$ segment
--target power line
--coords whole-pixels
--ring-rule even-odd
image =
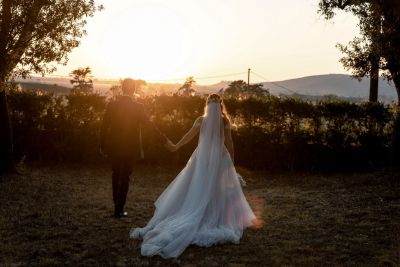
[[[262,75],[255,72],[250,69],[247,70],[249,71],[243,72],[233,73],[223,74],[210,76],[206,76],[198,77],[194,76],[192,77],[196,80],[203,80],[219,78],[236,76],[240,75],[244,75],[247,74],[248,76],[248,82],[249,84],[250,73],[252,73],[258,77],[276,86],[286,90],[292,94],[296,94],[297,92],[296,91],[291,89],[276,82],[274,82]],[[186,77],[184,78],[169,79],[149,80],[145,80],[148,82],[161,82],[176,81],[174,82],[180,81],[184,81],[188,78]],[[59,75],[55,74],[47,74],[46,76],[62,78],[70,78],[70,76]],[[98,78],[96,79],[105,80],[119,80],[116,78],[114,79]],[[40,79],[45,77],[35,77],[35,76],[31,78],[38,78]],[[95,78],[97,77],[92,77]]]
[[[211,76],[207,76],[199,77],[194,76],[192,77],[196,80],[201,80],[212,79],[216,78],[229,77],[233,76],[242,75],[246,73],[247,72],[241,72],[239,73],[234,73],[218,75]],[[172,79],[156,80],[146,80],[150,82],[165,81],[173,81],[186,80],[187,78],[187,77],[185,78]]]
[[[194,77],[197,79],[208,79],[217,78],[226,77],[233,76],[242,75],[246,73],[247,72],[242,72],[238,73],[234,73],[221,75],[214,76],[202,77]]]
[[[202,80],[219,78],[236,76],[245,74],[248,72],[240,72],[236,73],[231,73],[218,75],[208,76],[204,76],[198,77],[194,76],[192,77],[196,80]],[[152,82],[157,82],[176,81],[183,81],[187,79],[187,77],[183,77],[185,78],[165,79],[157,79],[155,80],[151,79],[145,81]],[[46,76],[61,78],[70,78],[70,76],[61,75],[53,74],[46,74]],[[118,80],[119,78],[112,79],[110,78],[103,78],[93,77],[100,80]],[[45,77],[40,77],[34,76],[32,78],[43,78]]]
[[[272,81],[265,77],[259,74],[254,72],[255,71],[251,71],[252,73],[260,78],[265,80],[265,81],[275,85],[288,91],[292,93],[293,94],[297,94],[297,92],[285,86],[284,86]]]

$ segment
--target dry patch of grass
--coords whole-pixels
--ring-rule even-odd
[[[0,176],[0,266],[78,266],[262,266],[294,265],[299,266],[398,266],[400,262],[400,179],[383,174],[337,174],[333,175],[271,174],[243,169],[238,170],[246,178],[248,185],[244,191],[250,203],[262,222],[255,228],[246,230],[240,244],[224,244],[205,249],[191,246],[176,260],[164,260],[159,257],[148,258],[140,256],[140,242],[129,239],[129,231],[132,227],[143,226],[153,214],[153,202],[180,170],[150,166],[141,166],[136,170],[130,189],[126,208],[130,215],[127,219],[115,219],[111,217],[112,210],[110,170],[105,167],[92,167],[76,165],[60,166],[45,166],[29,165],[22,176]]]

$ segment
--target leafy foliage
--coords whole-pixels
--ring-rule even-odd
[[[177,95],[186,96],[194,96],[196,93],[195,89],[192,87],[194,86],[196,82],[193,77],[188,77],[184,83],[177,91]]]
[[[72,87],[71,92],[76,94],[81,93],[83,94],[92,92],[93,90],[93,83],[91,75],[92,72],[89,66],[85,68],[79,68],[75,70],[73,70],[70,74],[71,78],[70,83],[74,86]]]
[[[375,75],[370,72],[377,68],[381,69],[386,78],[394,81],[400,102],[400,18],[398,14],[400,13],[400,2],[396,0],[387,0],[383,1],[377,0],[320,0],[319,5],[319,12],[324,15],[326,19],[332,19],[335,15],[335,10],[340,9],[355,15],[359,20],[360,37],[356,37],[347,46],[339,44],[338,47],[345,55],[341,60],[345,68],[352,70],[355,77],[360,78],[366,75]]]
[[[0,99],[0,123],[2,127],[0,131],[0,146],[8,148],[0,150],[0,165],[6,166],[5,171],[15,171],[13,160],[13,135],[9,118],[9,113],[5,91],[7,80],[16,76],[26,77],[32,73],[50,73],[56,70],[55,63],[64,64],[68,61],[67,54],[79,45],[80,38],[86,34],[84,27],[87,17],[91,17],[97,9],[101,10],[103,6],[96,6],[93,0],[1,0],[0,5]],[[3,168],[0,168],[1,173]]]
[[[228,87],[222,92],[224,96],[229,97],[243,99],[251,97],[261,97],[269,95],[269,91],[268,91],[264,89],[262,84],[251,84],[249,85],[242,80],[237,80],[232,82],[231,82]]]
[[[393,120],[393,114],[389,108],[379,103],[368,103],[356,104],[335,100],[325,100],[315,104],[292,98],[280,98],[269,95],[264,97],[249,97],[245,99],[227,98],[225,103],[235,125],[233,133],[236,163],[245,166],[274,170],[347,170],[384,168],[388,162],[388,150]],[[105,96],[94,94],[71,94],[67,96],[57,96],[46,93],[27,91],[12,91],[9,96],[16,142],[16,150],[19,157],[25,156],[29,159],[89,162],[101,162],[105,159],[98,153],[98,134],[103,112],[108,101]],[[157,126],[173,141],[177,142],[192,125],[195,119],[203,114],[205,98],[201,96],[184,97],[176,95],[145,96],[137,100],[144,104],[148,113]],[[153,146],[151,133],[144,133],[145,161],[152,163],[185,164],[197,143],[195,139],[176,153],[172,154],[161,147]]]
[[[66,63],[68,59],[67,55],[71,50],[79,45],[79,41],[82,36],[86,34],[84,27],[87,17],[91,17],[95,13],[96,9],[102,9],[102,6],[97,7],[93,0],[25,0],[17,1],[3,0],[0,5],[1,12],[0,21],[0,79],[3,81],[11,75],[17,75],[25,77],[31,73],[43,73],[55,71],[55,66],[50,64],[51,62],[62,63]]]

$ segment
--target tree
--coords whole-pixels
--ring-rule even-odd
[[[397,93],[398,98],[397,103],[397,109],[394,127],[392,145],[392,168],[396,170],[400,169],[400,15],[400,1],[396,0],[320,0],[319,5],[319,12],[324,15],[326,19],[332,18],[335,14],[335,9],[340,9],[347,12],[351,12],[360,18],[359,25],[361,38],[356,38],[350,44],[351,48],[342,47],[347,56],[343,63],[348,63],[349,67],[356,66],[360,62],[365,62],[368,60],[359,60],[371,54],[375,55],[375,61],[379,55],[378,66],[383,71],[383,75],[389,80],[393,80]],[[365,64],[360,64],[362,70]]]
[[[196,93],[195,89],[193,88],[196,82],[192,76],[187,78],[186,79],[186,80],[182,86],[177,90],[177,95],[186,96],[194,96]]]
[[[375,13],[370,5],[362,5],[361,8],[354,11],[363,23],[360,23],[360,29],[362,33],[362,37],[355,37],[354,40],[349,43],[349,46],[338,44],[337,46],[345,56],[340,59],[340,61],[347,70],[351,70],[354,78],[360,79],[366,76],[370,76],[370,87],[369,102],[378,102],[378,96],[379,72],[384,63],[381,60],[381,17]]]
[[[400,105],[400,15],[400,1],[396,0],[320,0],[319,5],[319,12],[324,15],[326,19],[330,19],[334,17],[336,8],[355,14],[359,19],[360,37],[356,37],[348,46],[338,45],[339,49],[346,54],[341,60],[345,67],[353,70],[353,75],[358,78],[367,75],[376,76],[376,72],[377,68],[381,69],[385,77],[389,80],[393,80],[395,85],[398,97],[398,102]]]
[[[363,77],[370,76],[370,91],[369,98],[370,102],[378,102],[378,96],[379,72],[381,64],[381,39],[381,25],[382,19],[380,14],[376,12],[373,6],[365,2],[352,6],[352,8],[347,11],[352,13],[359,18],[359,26],[361,34],[361,37],[355,37],[354,40],[349,42],[348,46],[341,44],[337,44],[337,46],[344,55],[340,60],[340,61],[346,69],[352,71],[352,76],[360,81]],[[329,20],[334,14],[326,9],[327,1],[320,1],[320,11]],[[339,6],[339,2],[334,2]]]
[[[26,77],[32,73],[39,73],[43,75],[53,71],[57,68],[51,63],[65,64],[68,60],[67,54],[79,45],[79,40],[87,33],[84,29],[87,17],[93,16],[96,10],[101,10],[103,6],[96,6],[93,0],[21,0],[17,1],[7,0],[1,0],[0,5],[0,92],[0,98],[0,123],[5,126],[0,129],[0,138],[3,146],[7,149],[0,152],[4,153],[1,157],[7,170],[13,170],[12,141],[12,134],[7,105],[6,93],[7,81],[14,76]]]
[[[235,80],[237,81],[232,81],[224,91],[223,90],[224,95],[235,98],[240,98],[243,94],[246,89],[245,88],[247,87],[247,83],[246,83],[242,80]]]
[[[264,89],[262,84],[252,84],[248,85],[247,83],[242,80],[238,80],[231,82],[228,87],[223,92],[225,96],[244,99],[251,97],[261,97],[269,95],[269,91]]]
[[[83,93],[83,94],[92,92],[93,90],[93,82],[91,78],[91,71],[90,67],[85,67],[87,68],[79,68],[71,72],[70,75],[72,78],[69,82],[74,86],[71,90],[72,93]]]

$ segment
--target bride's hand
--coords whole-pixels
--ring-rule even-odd
[[[168,138],[168,140],[165,144],[164,146],[171,152],[174,152],[175,150],[174,151],[175,147],[175,146]]]

